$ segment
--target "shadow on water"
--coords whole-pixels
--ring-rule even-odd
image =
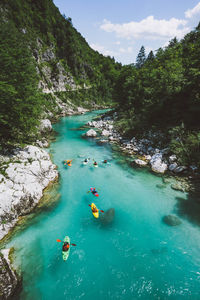
[[[200,224],[200,182],[198,181],[199,182],[195,182],[194,190],[193,192],[189,192],[187,199],[184,199],[180,197],[176,197],[177,203],[175,207],[176,213],[180,216],[187,219],[189,221],[199,226]]]
[[[26,249],[26,253],[22,256],[21,255],[21,260],[22,270],[24,270],[22,273],[23,283],[21,284],[25,286],[27,285],[27,281],[31,282],[32,286],[34,286],[34,288],[30,296],[29,292],[26,292],[26,289],[23,289],[21,293],[18,295],[16,299],[41,299],[41,295],[40,288],[36,287],[38,280],[38,279],[43,273],[45,268],[44,267],[43,260],[44,262],[44,257],[41,255],[42,251],[41,239],[39,238],[38,238],[32,242],[31,243],[31,247],[29,248],[30,250],[29,251],[27,247]],[[36,262],[33,268],[33,262],[32,257],[34,257],[34,261]],[[23,279],[26,278],[26,280]]]
[[[180,197],[176,197],[177,203],[175,209],[177,214],[182,217],[187,219],[189,221],[198,225],[200,225],[200,198],[196,196],[192,195],[190,195],[187,200]]]

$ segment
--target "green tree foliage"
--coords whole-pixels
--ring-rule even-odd
[[[195,162],[200,161],[199,148],[200,114],[200,24],[195,30],[186,35],[184,39],[179,42],[174,38],[165,49],[159,48],[154,55],[151,51],[145,60],[144,47],[142,47],[138,55],[135,68],[132,64],[131,67],[124,66],[118,78],[116,92],[121,96],[115,99],[118,101],[118,110],[122,119],[129,119],[126,128],[126,133],[131,134],[140,134],[150,129],[163,131],[169,135],[169,142],[174,152],[178,152],[183,163],[188,163],[192,161],[192,157],[195,157]],[[180,127],[184,123],[184,138],[176,140],[176,134],[180,133]],[[119,122],[124,123],[121,119]]]
[[[19,33],[11,22],[1,22],[0,31],[1,46],[0,49],[0,63],[1,67],[0,80],[0,92],[1,96],[0,103],[0,137],[1,143],[8,143],[25,142],[29,140],[36,127],[41,105],[41,98],[37,88],[38,80],[35,67],[31,53],[26,43],[22,33]]]

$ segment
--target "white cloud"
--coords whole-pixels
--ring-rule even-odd
[[[113,44],[120,45],[122,43],[119,41],[117,41]]]
[[[200,2],[192,9],[190,9],[185,12],[185,17],[187,18],[191,18],[196,15],[200,14]]]
[[[90,47],[99,52],[100,53],[101,53],[106,56],[110,56],[112,57],[118,54],[117,53],[117,52],[110,50],[106,49],[104,46],[97,44],[90,44]]]
[[[129,48],[119,48],[119,52],[122,53],[132,53],[133,51],[132,47],[127,47]]]
[[[128,23],[120,24],[114,24],[107,20],[104,20],[103,24],[99,27],[103,30],[107,32],[114,32],[119,37],[128,39],[135,38],[142,38],[154,40],[159,38],[164,39],[168,38],[169,39],[175,36],[181,38],[190,30],[186,27],[187,21],[182,19],[171,18],[170,20],[163,20],[165,19],[159,20],[155,19],[154,16],[148,16],[148,17],[138,22],[133,21]]]

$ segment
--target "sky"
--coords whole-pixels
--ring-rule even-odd
[[[158,48],[167,46],[169,41],[175,37],[179,40],[196,27],[200,21],[200,0],[75,0],[71,1],[67,0],[53,0],[54,4],[58,7],[61,13],[72,19],[73,26],[77,29],[86,40],[91,47],[104,55],[114,57],[116,61],[126,64],[135,63],[136,58],[141,47],[143,45],[147,56],[151,50],[155,52]]]

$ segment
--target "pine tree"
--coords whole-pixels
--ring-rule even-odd
[[[143,45],[140,50],[136,59],[136,67],[139,68],[140,68],[144,65],[146,58],[145,49]]]
[[[153,51],[151,50],[148,55],[147,59],[145,60],[149,61],[153,61],[155,57]]]

